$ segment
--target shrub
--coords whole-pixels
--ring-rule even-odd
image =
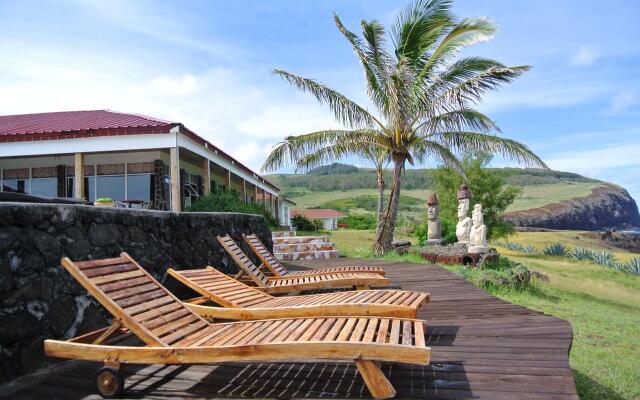
[[[603,250],[599,251],[597,250],[593,250],[591,259],[594,263],[610,268],[617,268],[617,263],[612,253],[607,250]]]
[[[530,285],[531,273],[526,266],[523,265],[501,256],[495,262],[488,262],[477,268],[465,267],[462,271],[463,276],[478,286],[488,289],[500,288],[523,289]]]
[[[267,210],[257,204],[248,204],[241,200],[237,192],[233,191],[228,191],[214,190],[208,195],[200,197],[194,201],[187,211],[194,212],[233,212],[260,215],[264,217],[270,227],[277,227],[279,224],[275,217]]]
[[[513,242],[495,242],[494,241],[495,245],[500,246],[506,248],[510,250],[524,253],[529,254],[534,254],[538,251],[537,250],[533,245],[527,245],[525,246],[521,244]]]
[[[510,250],[517,251],[521,253],[530,254],[534,254],[538,251],[535,247],[534,245],[529,244],[525,246],[521,245],[520,243],[508,242],[494,242],[495,246],[500,246]]]
[[[579,261],[591,261],[593,258],[593,250],[587,248],[577,247],[573,249],[569,255],[570,258]]]
[[[466,180],[472,193],[470,204],[471,208],[477,203],[482,203],[484,222],[488,229],[487,238],[494,239],[507,236],[514,232],[513,225],[502,218],[502,214],[521,192],[521,188],[506,185],[506,176],[500,170],[487,168],[492,158],[489,154],[465,154],[462,159],[462,167],[467,178]],[[447,167],[438,167],[433,173],[436,191],[440,200],[440,214],[443,219],[449,218],[452,222],[456,219],[458,203],[456,197],[456,193],[465,179],[456,171]]]
[[[424,246],[428,237],[428,227],[426,223],[424,223],[416,226],[414,233],[418,246]]]
[[[308,218],[302,215],[296,215],[291,218],[291,223],[293,227],[297,230],[304,231],[320,231],[324,229],[324,226],[321,220]]]
[[[557,243],[546,246],[542,251],[543,255],[556,256],[567,256],[570,252],[568,248],[562,244],[560,243]]]
[[[621,270],[624,272],[638,276],[640,276],[640,258],[635,258],[631,260],[626,264],[623,264]]]
[[[442,218],[441,221],[441,232],[444,244],[451,244],[456,242],[457,238],[455,230],[456,224],[447,219]],[[425,244],[428,237],[428,223],[424,223],[416,226],[414,233],[419,246],[423,246]]]
[[[349,229],[360,230],[376,230],[376,219],[375,215],[371,214],[362,214],[358,215],[350,214],[346,217],[340,218],[337,223],[346,224]]]

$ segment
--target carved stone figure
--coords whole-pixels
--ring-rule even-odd
[[[428,210],[428,222],[427,245],[441,245],[443,241],[441,231],[441,223],[439,217],[439,204],[437,196],[434,192],[427,200]]]
[[[474,209],[472,213],[472,225],[470,233],[470,245],[468,249],[469,253],[487,253],[489,250],[486,239],[487,235],[487,230],[486,226],[483,222],[482,204],[475,204]]]
[[[456,235],[460,244],[469,245],[469,236],[472,224],[471,219],[467,216],[469,208],[471,193],[467,186],[463,184],[457,193],[458,205],[458,222],[456,226]]]

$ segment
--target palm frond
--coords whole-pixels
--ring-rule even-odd
[[[547,165],[525,145],[517,141],[510,139],[484,133],[464,131],[455,131],[451,132],[441,132],[435,133],[428,138],[439,143],[448,148],[459,153],[472,152],[483,152],[491,154],[499,154],[503,157],[517,162],[526,166],[537,167],[548,169]]]
[[[461,106],[465,106],[469,103],[478,103],[487,91],[494,90],[503,83],[507,83],[521,75],[531,68],[528,66],[518,66],[516,67],[491,67],[443,91],[434,101],[434,105],[453,103]]]
[[[499,127],[488,117],[479,111],[469,108],[461,108],[463,109],[448,111],[437,115],[427,119],[416,127],[415,130],[418,136],[425,136],[435,132],[448,131],[478,131],[488,133],[493,131],[497,132],[501,132]]]
[[[364,39],[366,44],[364,50],[367,58],[375,67],[373,70],[376,76],[376,80],[380,86],[380,90],[376,95],[378,106],[385,115],[388,115],[388,87],[390,83],[390,74],[393,67],[391,58],[386,49],[385,28],[377,21],[373,21],[369,22],[362,20],[361,25]]]
[[[452,2],[449,0],[418,0],[411,4],[404,10],[400,12],[392,30],[392,37],[396,50],[396,57],[400,60],[403,58],[408,58],[414,66],[421,64],[426,51],[434,46],[437,42],[454,24],[454,17],[451,11]]]
[[[344,125],[353,128],[359,128],[372,127],[376,125],[383,127],[369,112],[345,96],[312,79],[304,78],[279,69],[274,69],[273,73],[279,76],[293,86],[302,91],[311,93],[320,103],[328,105],[333,112],[337,120]]]
[[[372,145],[377,145],[382,146],[374,130],[368,130],[324,130],[296,136],[289,136],[275,146],[263,164],[261,168],[263,172],[273,171],[286,166],[295,165],[308,154],[315,152],[324,147],[340,144],[345,147],[345,151],[350,151],[354,152],[360,150],[359,142],[366,142]]]
[[[413,147],[413,154],[414,158],[417,162],[422,163],[427,159],[432,157],[438,159],[446,166],[452,169],[464,177],[465,175],[463,165],[452,151],[443,145],[437,142],[423,138],[416,142]]]
[[[380,147],[379,143],[363,137],[364,140],[334,143],[318,148],[314,151],[309,153],[297,160],[296,165],[295,172],[307,171],[318,166],[325,165],[340,159],[348,155],[357,155],[374,162],[378,169],[378,162],[382,163],[383,161],[377,154],[384,153],[384,148]]]
[[[442,40],[430,56],[424,65],[418,76],[421,79],[429,74],[439,65],[444,65],[456,55],[463,47],[467,46],[490,39],[494,34],[497,28],[494,22],[487,18],[481,17],[465,19],[456,24]]]
[[[385,64],[381,63],[375,56],[373,58],[370,50],[371,42],[367,46],[367,52],[363,47],[365,46],[361,39],[355,34],[347,29],[343,24],[338,15],[334,13],[334,21],[338,29],[352,46],[355,53],[359,60],[364,71],[367,84],[368,93],[380,109],[384,109],[386,102],[385,81],[386,77]],[[379,57],[382,59],[382,55]]]

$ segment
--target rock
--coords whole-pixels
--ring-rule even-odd
[[[396,252],[396,253],[401,254],[401,255],[406,253],[410,250],[411,246],[411,242],[407,240],[403,240],[401,241],[393,241],[392,244],[393,247]]]
[[[549,204],[543,207],[532,209],[505,213],[504,218],[519,227],[531,227],[553,229],[596,230],[602,230],[612,228],[629,228],[640,227],[640,215],[637,204],[625,189],[612,184],[604,184],[593,189],[590,195],[556,203]]]
[[[99,224],[93,223],[90,228],[88,236],[90,243],[96,246],[104,246],[116,243],[118,241],[119,233],[117,228],[112,224]]]
[[[42,348],[42,338],[66,339],[71,336],[104,327],[111,317],[99,304],[88,297],[87,293],[59,263],[63,255],[78,260],[114,257],[125,250],[155,277],[168,284],[175,294],[184,298],[194,295],[186,287],[167,277],[167,268],[197,268],[211,265],[230,273],[237,273],[237,268],[215,239],[216,235],[229,233],[238,243],[243,243],[242,233],[256,233],[268,248],[272,247],[271,233],[262,217],[253,215],[226,213],[175,213],[143,210],[115,209],[73,205],[10,203],[0,203],[0,383],[45,364]]]
[[[538,271],[530,271],[531,278],[532,277],[533,277],[539,280],[547,282],[549,281],[549,277],[545,274]]]
[[[56,336],[61,337],[66,333],[75,319],[77,309],[75,300],[69,296],[62,296],[50,305],[49,313],[50,317],[48,322]]]

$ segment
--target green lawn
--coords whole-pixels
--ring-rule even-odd
[[[502,290],[492,293],[506,300],[568,320],[573,325],[574,337],[570,358],[580,399],[640,399],[640,278],[615,271],[587,262],[576,262],[563,257],[519,254],[503,248],[498,248],[502,254],[548,276],[548,282],[536,280],[532,289],[523,291],[511,290]],[[339,230],[331,233],[331,237],[343,255],[353,257],[370,257],[370,246],[374,232],[365,231]],[[533,233],[519,233],[508,240],[539,246],[561,240],[567,246],[597,247],[597,241],[583,238],[578,239],[580,232],[537,232]],[[631,257],[631,253],[615,251],[616,257],[622,260]],[[416,256],[403,256],[402,260],[410,262],[421,262]],[[446,266],[456,272],[460,266]]]
[[[295,208],[303,209],[308,208],[333,208],[340,208],[344,206],[352,213],[370,212],[365,209],[374,210],[374,205],[377,198],[375,189],[358,189],[341,191],[317,192],[302,188],[296,188],[292,196],[288,196],[297,204]],[[591,193],[591,189],[599,185],[599,182],[569,182],[540,185],[525,186],[522,193],[506,211],[514,211],[539,207],[551,203],[569,199],[575,197],[585,196]],[[409,216],[420,221],[426,215],[426,199],[432,191],[423,189],[403,190],[402,194],[405,199],[401,204],[405,209],[400,209],[400,215]],[[356,201],[366,198],[370,199],[372,203],[365,206],[353,203],[363,203]],[[413,201],[409,198],[416,198],[418,202]]]
[[[524,210],[539,207],[548,204],[577,197],[583,197],[589,195],[592,189],[600,185],[600,182],[568,182],[564,183],[560,183],[524,186],[522,192],[506,211],[513,211]]]

